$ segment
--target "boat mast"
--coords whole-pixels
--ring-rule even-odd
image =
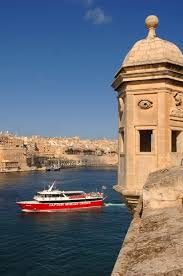
[[[51,192],[54,185],[56,181],[54,179],[54,181],[50,187],[49,186],[48,192]]]

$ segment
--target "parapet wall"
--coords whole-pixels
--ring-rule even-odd
[[[137,276],[166,275],[170,276],[179,275],[183,275],[183,204],[183,167],[174,167],[154,172],[150,174],[143,188],[143,194],[139,201],[132,221],[112,273],[112,276]]]

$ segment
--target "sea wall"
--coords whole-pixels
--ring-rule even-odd
[[[143,193],[136,208],[134,216],[124,241],[112,273],[112,276],[137,276],[166,275],[170,276],[179,275],[183,275],[183,203],[183,167],[173,167],[151,173],[148,178],[143,188]]]
[[[94,155],[67,155],[63,156],[68,160],[76,161],[76,164],[85,164],[89,166],[117,166],[118,161],[118,157],[117,154],[113,154],[115,155],[100,156]]]

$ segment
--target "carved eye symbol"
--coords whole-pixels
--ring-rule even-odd
[[[153,103],[151,101],[147,100],[141,100],[138,102],[138,106],[142,109],[150,109],[148,108],[152,107]]]

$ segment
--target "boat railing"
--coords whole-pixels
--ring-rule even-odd
[[[102,197],[103,195],[103,193],[99,192],[93,192],[85,194],[88,196],[86,197]]]
[[[82,194],[78,195],[72,195],[70,196],[68,195],[70,199],[84,198],[86,197],[85,194]]]

